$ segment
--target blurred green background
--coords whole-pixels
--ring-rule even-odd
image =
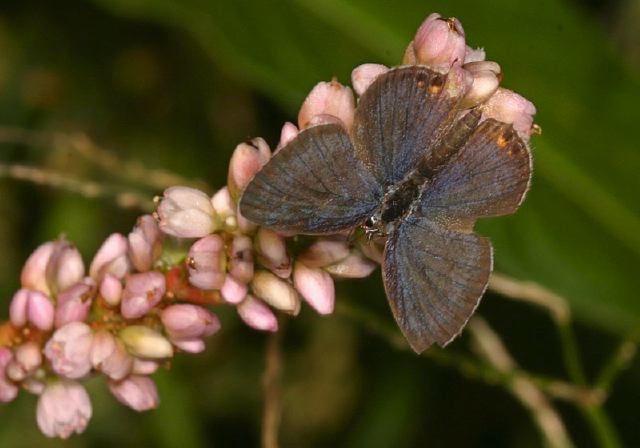
[[[640,94],[640,2],[634,0],[447,1],[401,0],[235,0],[1,0],[0,5],[0,142],[0,161],[45,167],[74,176],[137,190],[150,198],[159,192],[102,169],[62,145],[7,143],[6,128],[87,134],[94,142],[123,158],[205,181],[213,191],[225,183],[227,161],[236,143],[259,134],[275,147],[283,121],[295,119],[300,102],[316,82],[334,77],[348,84],[351,69],[364,62],[397,63],[420,22],[432,10],[461,19],[471,46],[482,46],[503,67],[505,85],[535,102],[543,135],[533,138],[535,170],[532,192],[517,216],[480,223],[480,231],[492,237],[496,250],[496,269],[518,278],[533,280],[569,298],[577,320],[578,340],[589,376],[595,373],[623,335],[640,322],[640,146],[637,142]],[[344,316],[320,318],[306,308],[288,327],[285,339],[284,413],[281,430],[282,446],[333,446],[366,447],[406,446],[535,447],[542,443],[529,414],[504,389],[477,382],[414,354],[395,351],[388,343]],[[46,440],[35,428],[34,397],[23,394],[16,402],[0,407],[0,447],[65,446],[70,447],[153,446],[166,447],[251,446],[259,445],[264,336],[239,325],[235,314],[222,311],[224,329],[201,356],[178,356],[170,371],[156,375],[163,403],[157,411],[138,415],[117,404],[98,380],[90,384],[95,416],[85,434],[64,443]],[[22,262],[39,243],[63,233],[80,247],[87,261],[110,231],[128,232],[139,212],[121,209],[108,199],[93,199],[9,179],[0,179],[0,296],[2,317],[17,285]],[[565,377],[555,330],[544,312],[487,293],[478,311],[491,323],[525,370]],[[637,360],[619,379],[606,406],[624,446],[640,446],[640,364]],[[340,282],[338,300],[362,307],[393,324],[378,274],[367,280]],[[575,408],[558,404],[572,438],[578,446],[597,446],[591,433]],[[466,352],[467,335],[449,348]]]

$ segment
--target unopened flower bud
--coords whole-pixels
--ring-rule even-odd
[[[59,328],[71,322],[78,321],[84,321],[87,317],[96,292],[96,286],[94,281],[90,278],[86,278],[85,280],[66,289],[59,294],[55,314],[55,326]]]
[[[204,290],[221,289],[225,276],[225,264],[226,260],[224,248],[224,242],[220,236],[216,234],[212,234],[200,239],[193,244],[189,250],[186,262],[189,274],[189,282],[194,286]]]
[[[333,279],[326,271],[318,268],[310,268],[298,261],[295,265],[293,273],[293,277],[294,285],[297,290],[310,306],[315,309],[318,313],[324,315],[330,314],[334,311],[335,295],[335,288]]]
[[[127,352],[123,344],[118,340],[108,331],[100,330],[94,336],[91,351],[91,360],[93,367],[97,370],[102,372],[110,378],[114,380],[120,380],[126,377],[131,372],[133,365],[133,359]]]
[[[353,252],[347,257],[339,262],[323,268],[332,275],[344,278],[364,278],[371,274],[377,266],[377,264],[368,258],[357,252]]]
[[[40,291],[46,294],[50,293],[49,287],[46,274],[48,264],[55,249],[58,243],[57,240],[40,245],[29,257],[25,263],[21,273],[21,284],[23,288]]]
[[[161,315],[161,319],[167,333],[172,339],[189,339],[206,337],[211,335],[220,329],[220,323],[216,315],[205,309],[199,306],[188,304],[175,304],[164,309]]]
[[[271,156],[270,148],[262,138],[257,138],[247,142],[241,143],[235,148],[230,161],[227,182],[230,195],[236,202],[239,198],[241,193],[251,180],[256,173],[268,162]]]
[[[150,410],[156,408],[159,403],[159,399],[157,389],[155,383],[149,378],[145,376],[132,375],[121,381],[109,381],[108,385],[111,392],[118,401],[136,411],[140,412]]]
[[[34,342],[27,342],[15,348],[15,355],[14,359],[20,366],[25,373],[29,374],[36,370],[42,363],[42,354],[40,346]]]
[[[145,358],[158,359],[173,357],[173,350],[170,342],[163,336],[159,333],[145,326],[139,325],[125,327],[118,335],[131,355]]]
[[[159,226],[164,233],[177,237],[188,238],[196,238],[203,237],[217,230],[217,218],[209,197],[201,191],[188,187],[179,186],[166,189],[157,210],[160,221]]]
[[[159,272],[152,271],[141,273],[129,275],[126,280],[125,287],[122,294],[121,311],[122,315],[127,319],[136,319],[145,315],[162,300],[166,290],[166,284],[164,275]]]
[[[227,187],[223,187],[214,194],[211,201],[215,211],[220,221],[224,228],[234,230],[238,225],[235,213],[237,208],[237,204],[233,200]]]
[[[220,290],[220,292],[223,298],[227,303],[236,304],[240,303],[244,299],[247,294],[248,290],[248,286],[234,278],[232,275],[228,274],[225,278],[225,280]]]
[[[132,232],[128,236],[129,248],[128,255],[135,269],[141,272],[147,271],[151,269],[155,261],[160,255],[162,251],[163,235],[160,230],[156,221],[151,215],[144,215],[138,218],[137,223]]]
[[[5,347],[0,347],[0,402],[5,403],[12,401],[17,397],[18,389],[16,385],[7,379],[5,372],[7,365],[13,360],[13,352]]]
[[[154,373],[159,367],[158,363],[154,361],[138,358],[133,358],[133,365],[131,373],[134,375],[150,375]]]
[[[249,283],[253,277],[254,272],[253,247],[252,239],[244,235],[240,235],[234,237],[230,247],[229,262],[229,274],[242,283]]]
[[[53,369],[58,374],[67,378],[74,379],[84,377],[91,369],[91,361],[90,357],[93,335],[91,328],[83,322],[72,322],[56,330],[47,343],[44,350],[45,355],[50,362]]]
[[[336,263],[344,259],[349,256],[351,251],[349,246],[344,238],[319,238],[298,257],[298,260],[302,262],[307,266],[311,268],[322,268]]]
[[[495,93],[499,86],[501,69],[497,63],[490,61],[479,61],[465,64],[463,68],[471,73],[473,77],[473,82],[462,103],[462,108],[471,108],[486,101]]]
[[[53,327],[55,313],[53,304],[47,295],[39,291],[22,289],[14,295],[10,305],[10,318],[13,325],[20,327],[30,323],[40,330],[47,331]]]
[[[129,270],[130,266],[127,254],[128,250],[128,242],[126,237],[118,233],[114,233],[108,237],[101,246],[91,262],[90,269],[90,275],[95,281],[100,281],[108,272],[118,278],[123,278]]]
[[[81,280],[84,276],[85,270],[83,261],[79,252],[76,248],[66,241],[58,241],[48,263],[46,273],[50,292],[55,295]]]
[[[275,332],[278,328],[277,318],[271,309],[263,303],[249,294],[242,303],[237,306],[238,313],[242,320],[249,326],[258,330]]]
[[[47,437],[57,437],[66,439],[74,433],[83,433],[92,415],[92,409],[90,399],[84,387],[75,381],[57,381],[48,384],[45,388],[38,401],[36,414],[39,428]]]
[[[380,64],[366,63],[368,64],[363,64],[357,67],[352,71],[351,78],[353,87],[358,96],[361,96],[375,80],[379,76],[389,71],[388,67]]]
[[[281,132],[280,139],[277,149],[279,149],[285,146],[293,140],[298,135],[299,131],[296,125],[290,122],[285,122],[282,128]]]
[[[291,274],[292,269],[290,257],[287,252],[287,248],[285,239],[274,231],[261,227],[258,231],[256,238],[256,249],[259,256],[259,261],[276,275],[282,278],[288,278]]]
[[[270,272],[266,271],[257,271],[254,276],[253,280],[251,284],[254,294],[259,298],[273,307],[293,315],[297,315],[300,309],[300,301],[297,293],[291,284],[279,278]]]
[[[194,339],[172,339],[172,342],[176,347],[185,352],[196,354],[204,351],[206,347],[204,341],[201,339],[196,338]]]
[[[311,121],[314,116],[323,115],[329,115],[338,118],[342,123],[346,129],[350,129],[353,122],[355,107],[355,102],[351,89],[334,80],[329,82],[320,82],[314,87],[305,100],[300,110],[298,117],[298,125],[300,129],[308,128]]]
[[[489,99],[484,106],[483,111],[483,119],[487,119],[492,118],[505,123],[510,123],[524,141],[528,141],[532,132],[533,118],[536,112],[535,106],[529,101],[520,95],[507,89],[499,88]]]
[[[100,294],[107,304],[114,307],[120,304],[123,288],[121,280],[112,274],[106,273],[100,284]]]
[[[466,48],[464,31],[460,22],[454,18],[442,18],[438,13],[433,13],[427,17],[418,30],[413,41],[413,49],[417,63],[427,65],[439,70],[445,71],[454,65],[461,65],[464,61]]]

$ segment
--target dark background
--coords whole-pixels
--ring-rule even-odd
[[[543,134],[533,139],[535,170],[532,192],[517,215],[480,224],[479,231],[492,237],[496,250],[496,269],[520,279],[533,280],[567,297],[575,315],[579,347],[591,379],[623,336],[639,323],[640,233],[640,153],[637,141],[640,93],[640,3],[631,0],[447,1],[325,0],[240,1],[189,0],[1,0],[0,9],[0,163],[33,165],[152,197],[160,192],[115,170],[101,170],[96,163],[46,135],[33,144],[17,144],[8,127],[69,134],[81,132],[121,158],[204,181],[212,191],[225,184],[227,161],[236,143],[259,134],[275,147],[283,121],[295,119],[300,102],[316,82],[334,77],[348,84],[351,69],[364,62],[397,63],[420,22],[432,11],[460,18],[471,46],[484,46],[489,59],[498,61],[504,70],[504,84],[535,102]],[[281,430],[282,446],[402,447],[406,446],[533,447],[542,443],[530,415],[504,388],[467,377],[432,360],[393,349],[388,342],[342,314],[322,319],[307,309],[287,327],[285,339],[284,415]],[[63,444],[68,447],[149,446],[171,447],[252,446],[259,444],[264,336],[242,326],[231,311],[221,311],[224,330],[212,339],[206,354],[175,358],[171,370],[156,375],[163,403],[157,411],[139,415],[115,403],[99,380],[89,382],[95,414],[86,433]],[[10,179],[0,179],[0,297],[2,317],[17,286],[22,262],[40,242],[64,234],[79,245],[87,260],[111,231],[128,232],[140,211],[122,209],[109,197],[97,199]],[[555,328],[543,311],[487,293],[478,311],[493,325],[524,370],[566,378]],[[634,362],[615,385],[606,408],[624,446],[639,446],[640,362]],[[35,428],[35,397],[22,394],[16,402],[0,407],[0,447],[63,446],[62,442],[46,440]],[[378,274],[369,279],[339,283],[337,301],[365,308],[387,324],[393,324]],[[590,429],[576,408],[560,402],[557,406],[577,446],[598,446]],[[468,334],[447,350],[468,353]]]

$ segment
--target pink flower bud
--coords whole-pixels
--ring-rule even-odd
[[[84,276],[85,270],[83,261],[78,250],[69,243],[65,241],[58,241],[56,247],[47,266],[47,275],[49,287],[52,293],[56,294],[62,291],[81,280]]]
[[[123,288],[121,280],[112,274],[106,273],[100,284],[100,294],[107,304],[114,307],[120,304]]]
[[[119,333],[119,337],[130,354],[137,357],[156,359],[168,358],[173,356],[173,350],[169,341],[159,333],[147,327],[140,325],[133,325],[125,328]]]
[[[440,70],[447,70],[454,65],[461,65],[464,61],[466,48],[464,31],[460,22],[454,18],[442,18],[439,14],[435,13],[428,16],[426,20],[422,23],[417,32],[413,41],[413,47],[416,60],[418,63],[427,65]]]
[[[254,276],[253,280],[251,284],[254,294],[268,304],[276,308],[293,315],[297,315],[300,309],[300,301],[297,293],[291,284],[279,278],[273,274],[267,271],[257,271]]]
[[[157,258],[162,254],[163,235],[160,230],[156,221],[151,215],[144,215],[138,218],[137,223],[132,232],[128,234],[129,249],[128,253],[132,264],[137,271],[144,272],[150,270]]]
[[[21,272],[21,284],[23,288],[42,291],[46,294],[50,293],[49,287],[46,274],[47,268],[52,255],[55,250],[58,243],[57,241],[42,244],[29,256]]]
[[[525,98],[514,92],[500,87],[489,99],[486,103],[483,110],[483,119],[487,119],[492,118],[505,123],[510,123],[524,141],[528,141],[532,132],[533,122],[533,117],[536,112],[535,106]]]
[[[475,49],[466,45],[464,63],[466,64],[475,62],[484,61],[486,57],[485,52],[483,48],[479,48]]]
[[[114,380],[120,380],[126,377],[132,370],[134,360],[127,352],[122,342],[118,340],[109,332],[102,330],[97,332],[94,336],[91,352],[91,360],[93,367],[97,370],[102,372],[110,378]]]
[[[129,270],[130,266],[127,254],[128,250],[128,242],[125,236],[118,233],[114,233],[108,237],[101,246],[91,262],[90,269],[90,275],[95,281],[100,281],[108,272],[118,278],[123,278]]]
[[[237,226],[237,220],[235,214],[237,208],[237,204],[233,200],[227,187],[223,187],[214,194],[211,200],[214,209],[224,228],[234,230]]]
[[[275,332],[278,328],[277,318],[270,308],[249,294],[242,303],[237,306],[238,313],[242,320],[249,326],[258,330]]]
[[[51,329],[53,325],[55,311],[52,303],[48,296],[38,291],[32,291],[29,296],[29,300],[27,310],[27,317],[28,321],[40,330],[47,331]]]
[[[196,354],[204,351],[206,347],[204,341],[201,339],[172,339],[172,342],[176,347],[185,352]]]
[[[34,251],[25,264],[21,276],[21,284],[26,288],[40,291],[48,295],[54,294],[81,280],[84,275],[84,265],[78,250],[66,241],[60,240],[43,244]]]
[[[280,140],[278,145],[277,150],[285,146],[291,142],[298,135],[299,131],[296,125],[290,122],[286,122],[283,126],[281,131]]]
[[[335,299],[335,291],[334,282],[331,276],[324,270],[317,268],[310,268],[298,261],[295,265],[293,274],[294,286],[311,307],[315,309],[320,314],[324,315],[333,313]]]
[[[162,300],[166,290],[166,284],[164,275],[159,272],[153,271],[129,275],[126,280],[125,287],[122,294],[121,311],[122,316],[128,319],[136,319],[145,315]]]
[[[159,404],[159,399],[157,389],[155,384],[150,378],[143,376],[132,375],[119,382],[111,381],[108,382],[109,389],[116,399],[125,405],[136,411],[140,412],[150,410],[156,408]]]
[[[19,365],[24,372],[28,375],[35,371],[42,363],[42,356],[41,347],[36,342],[26,342],[15,349],[14,359]]]
[[[379,76],[389,71],[389,67],[379,64],[366,63],[368,64],[363,64],[357,67],[352,71],[351,78],[353,87],[358,96],[361,96],[375,80]]]
[[[254,272],[253,247],[252,241],[249,237],[242,235],[238,236],[235,236],[231,244],[229,258],[229,274],[242,283],[249,283],[253,277]]]
[[[151,375],[159,368],[159,364],[157,362],[138,358],[133,358],[133,365],[131,373],[135,375]]]
[[[285,239],[273,231],[267,229],[262,227],[258,231],[256,238],[256,249],[261,263],[279,277],[284,278],[288,278],[291,274],[292,269],[290,257],[287,252],[287,248]]]
[[[31,291],[27,289],[19,289],[14,295],[11,301],[9,309],[10,320],[14,326],[19,327],[26,325],[28,319],[27,316],[27,311],[29,302],[29,298]]]
[[[92,415],[92,409],[90,399],[86,391],[82,385],[74,381],[57,381],[48,384],[38,400],[37,409],[37,421],[40,429],[47,437],[59,437],[65,440],[74,433],[83,433]]]
[[[212,335],[220,329],[220,323],[217,317],[209,311],[199,306],[188,304],[175,304],[164,309],[161,315],[161,319],[167,333],[172,339],[187,339],[200,338]]]
[[[339,119],[346,129],[350,129],[353,122],[355,107],[355,102],[351,89],[334,80],[329,82],[320,82],[314,87],[305,100],[300,110],[298,117],[298,125],[300,129],[308,128],[311,120],[314,116],[323,115],[330,115]]]
[[[53,327],[54,319],[54,307],[49,297],[39,291],[33,291],[25,289],[21,289],[13,297],[10,307],[10,317],[12,324],[18,327],[24,326],[28,322],[32,324],[37,328],[44,331],[48,331]]]
[[[90,278],[86,278],[83,282],[78,283],[66,289],[59,294],[55,314],[55,326],[59,328],[71,322],[77,321],[79,322],[84,321],[87,317],[94,297],[96,292],[96,286],[94,281]]]
[[[245,297],[248,291],[248,286],[244,283],[240,282],[231,275],[227,275],[223,284],[220,290],[220,292],[223,298],[227,303],[236,304],[240,303]]]
[[[241,193],[251,180],[256,173],[268,162],[271,156],[270,148],[262,138],[257,138],[247,142],[241,143],[235,148],[230,161],[227,181],[228,189],[233,199],[237,201]]]
[[[345,239],[341,237],[335,238],[323,238],[319,238],[298,257],[298,260],[302,262],[307,266],[311,268],[322,268],[336,263],[344,259],[350,255],[351,250]]]
[[[7,379],[5,373],[7,366],[13,359],[13,355],[12,351],[5,347],[0,347],[0,402],[5,403],[12,401],[16,398],[18,391],[18,387]]]
[[[212,234],[198,240],[190,248],[186,261],[189,274],[189,282],[196,287],[204,290],[221,289],[225,276],[225,265],[226,259],[224,249],[224,242],[220,236],[216,234]]]
[[[472,62],[464,65],[463,68],[471,73],[473,77],[473,82],[462,103],[462,107],[467,108],[474,107],[486,101],[495,93],[499,86],[501,71],[500,67],[497,63],[490,61],[482,61],[478,62]]]
[[[160,220],[159,227],[165,233],[176,237],[187,238],[200,238],[212,233],[218,229],[217,218],[209,197],[201,191],[188,187],[179,186],[169,188],[164,192],[164,196],[159,205],[157,211]]]
[[[47,358],[50,362],[53,370],[60,375],[67,378],[74,379],[84,377],[91,369],[91,362],[90,355],[93,337],[92,329],[84,323],[80,322],[72,322],[60,328],[54,333],[45,346],[44,353]]]
[[[346,258],[337,263],[324,268],[326,271],[335,276],[345,278],[361,278],[366,277],[372,273],[378,265],[376,263],[357,252],[353,252]]]

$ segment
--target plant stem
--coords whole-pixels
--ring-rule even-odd
[[[267,341],[265,357],[265,370],[263,376],[264,403],[262,425],[262,448],[276,448],[279,446],[278,441],[278,432],[282,413],[281,392],[282,359],[281,344],[282,335],[285,321],[281,319],[279,323],[279,331],[270,334]]]

